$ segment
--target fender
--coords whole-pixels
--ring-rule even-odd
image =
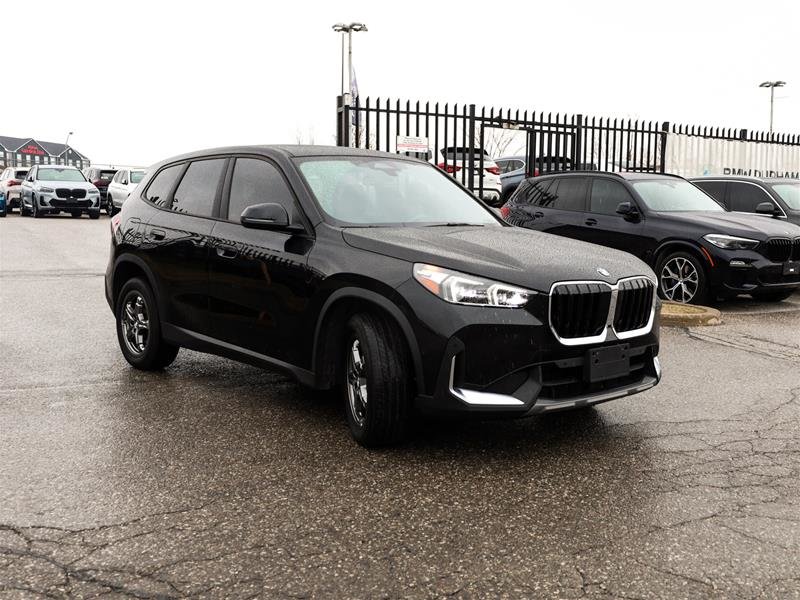
[[[155,293],[158,288],[155,283],[155,278],[151,270],[145,261],[136,255],[131,253],[124,253],[116,258],[111,276],[111,290],[113,290],[115,283],[115,277],[119,266],[124,263],[130,263],[135,265],[141,269],[145,274],[148,283],[153,291],[158,302],[160,295]],[[116,298],[111,298],[111,306],[113,311],[115,311]],[[159,313],[163,314],[162,306],[159,306]]]
[[[655,272],[659,264],[657,264],[665,250],[673,246],[691,250],[701,257],[706,264],[709,260],[705,257],[705,253],[701,249],[700,245],[683,240],[670,240],[662,243],[657,247],[653,254],[654,263],[650,266]]]
[[[387,298],[375,292],[361,288],[353,287],[343,287],[331,294],[325,302],[320,312],[315,328],[312,352],[313,352],[312,371],[318,374],[319,368],[317,361],[317,353],[320,331],[326,315],[331,306],[337,301],[344,298],[354,298],[370,302],[387,311],[398,323],[408,345],[418,386],[418,392],[421,391],[424,380],[421,357],[414,332],[407,318],[397,305]]]

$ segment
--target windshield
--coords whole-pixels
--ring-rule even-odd
[[[450,223],[500,226],[496,218],[471,195],[438,170],[426,164],[399,160],[367,157],[325,158],[315,157],[299,161],[299,167],[323,211],[337,221],[359,225],[436,224]]]
[[[633,181],[632,184],[641,197],[647,207],[651,210],[659,212],[697,211],[725,211],[720,205],[704,192],[692,184],[684,180],[676,179],[660,179],[658,180],[649,180]]]
[[[39,168],[36,177],[38,181],[56,181],[79,182],[87,181],[86,180],[82,173],[76,169],[60,168],[49,167],[47,168]]]
[[[771,185],[772,189],[780,196],[790,209],[796,210],[800,210],[800,182],[790,182],[788,183],[776,183]]]
[[[131,171],[130,176],[130,183],[134,183],[137,184],[143,179],[144,175],[144,171]]]

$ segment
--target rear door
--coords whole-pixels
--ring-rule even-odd
[[[286,209],[292,224],[301,224],[299,206],[290,185],[277,165],[264,157],[238,156],[232,166],[220,211],[220,219],[214,224],[210,254],[210,311],[213,337],[239,347],[295,365],[305,363],[300,353],[303,345],[297,343],[297,333],[306,329],[310,279],[307,275],[307,257],[314,240],[303,232],[245,228],[240,221],[241,212],[248,206],[264,203],[278,203]]]
[[[159,289],[161,317],[165,323],[196,333],[209,334],[208,309],[208,243],[214,223],[212,217],[219,199],[227,158],[215,157],[195,160],[167,167],[155,176],[145,192],[146,198],[163,209],[156,211],[145,227],[143,251],[156,278]]]
[[[615,212],[621,202],[628,202],[638,207],[636,201],[621,182],[606,177],[592,177],[588,207],[584,216],[581,239],[586,241],[631,253],[645,261],[655,249],[655,240],[649,240],[645,234],[645,225],[641,211],[637,218],[627,218]]]
[[[555,234],[577,239],[583,239],[583,225],[589,182],[587,177],[566,176],[555,179],[553,184],[548,188],[547,193],[542,195],[537,204],[538,210],[533,215],[541,214],[544,225],[543,230]]]
[[[729,210],[726,197],[727,187],[727,182],[723,181],[692,181],[693,184],[701,189],[714,198],[722,206]]]

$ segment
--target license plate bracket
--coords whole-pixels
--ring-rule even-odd
[[[783,275],[786,276],[796,275],[800,275],[800,262],[792,261],[793,262],[788,262],[784,264],[783,269]]]
[[[620,344],[587,350],[584,366],[584,379],[590,383],[604,381],[628,375],[630,371],[630,344]]]

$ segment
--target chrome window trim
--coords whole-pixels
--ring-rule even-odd
[[[605,342],[608,338],[608,333],[610,329],[618,340],[628,339],[649,333],[653,325],[657,300],[657,284],[647,276],[633,276],[620,279],[614,284],[599,280],[556,281],[551,285],[548,295],[550,299],[548,303],[548,324],[553,335],[563,346],[574,346]],[[553,292],[558,286],[576,284],[599,284],[610,289],[611,293],[611,299],[605,325],[602,332],[598,335],[575,338],[562,338],[556,331],[552,322],[552,298]],[[633,280],[645,280],[653,286],[653,300],[649,317],[646,325],[638,329],[618,333],[614,327],[614,320],[619,289],[621,284]]]

